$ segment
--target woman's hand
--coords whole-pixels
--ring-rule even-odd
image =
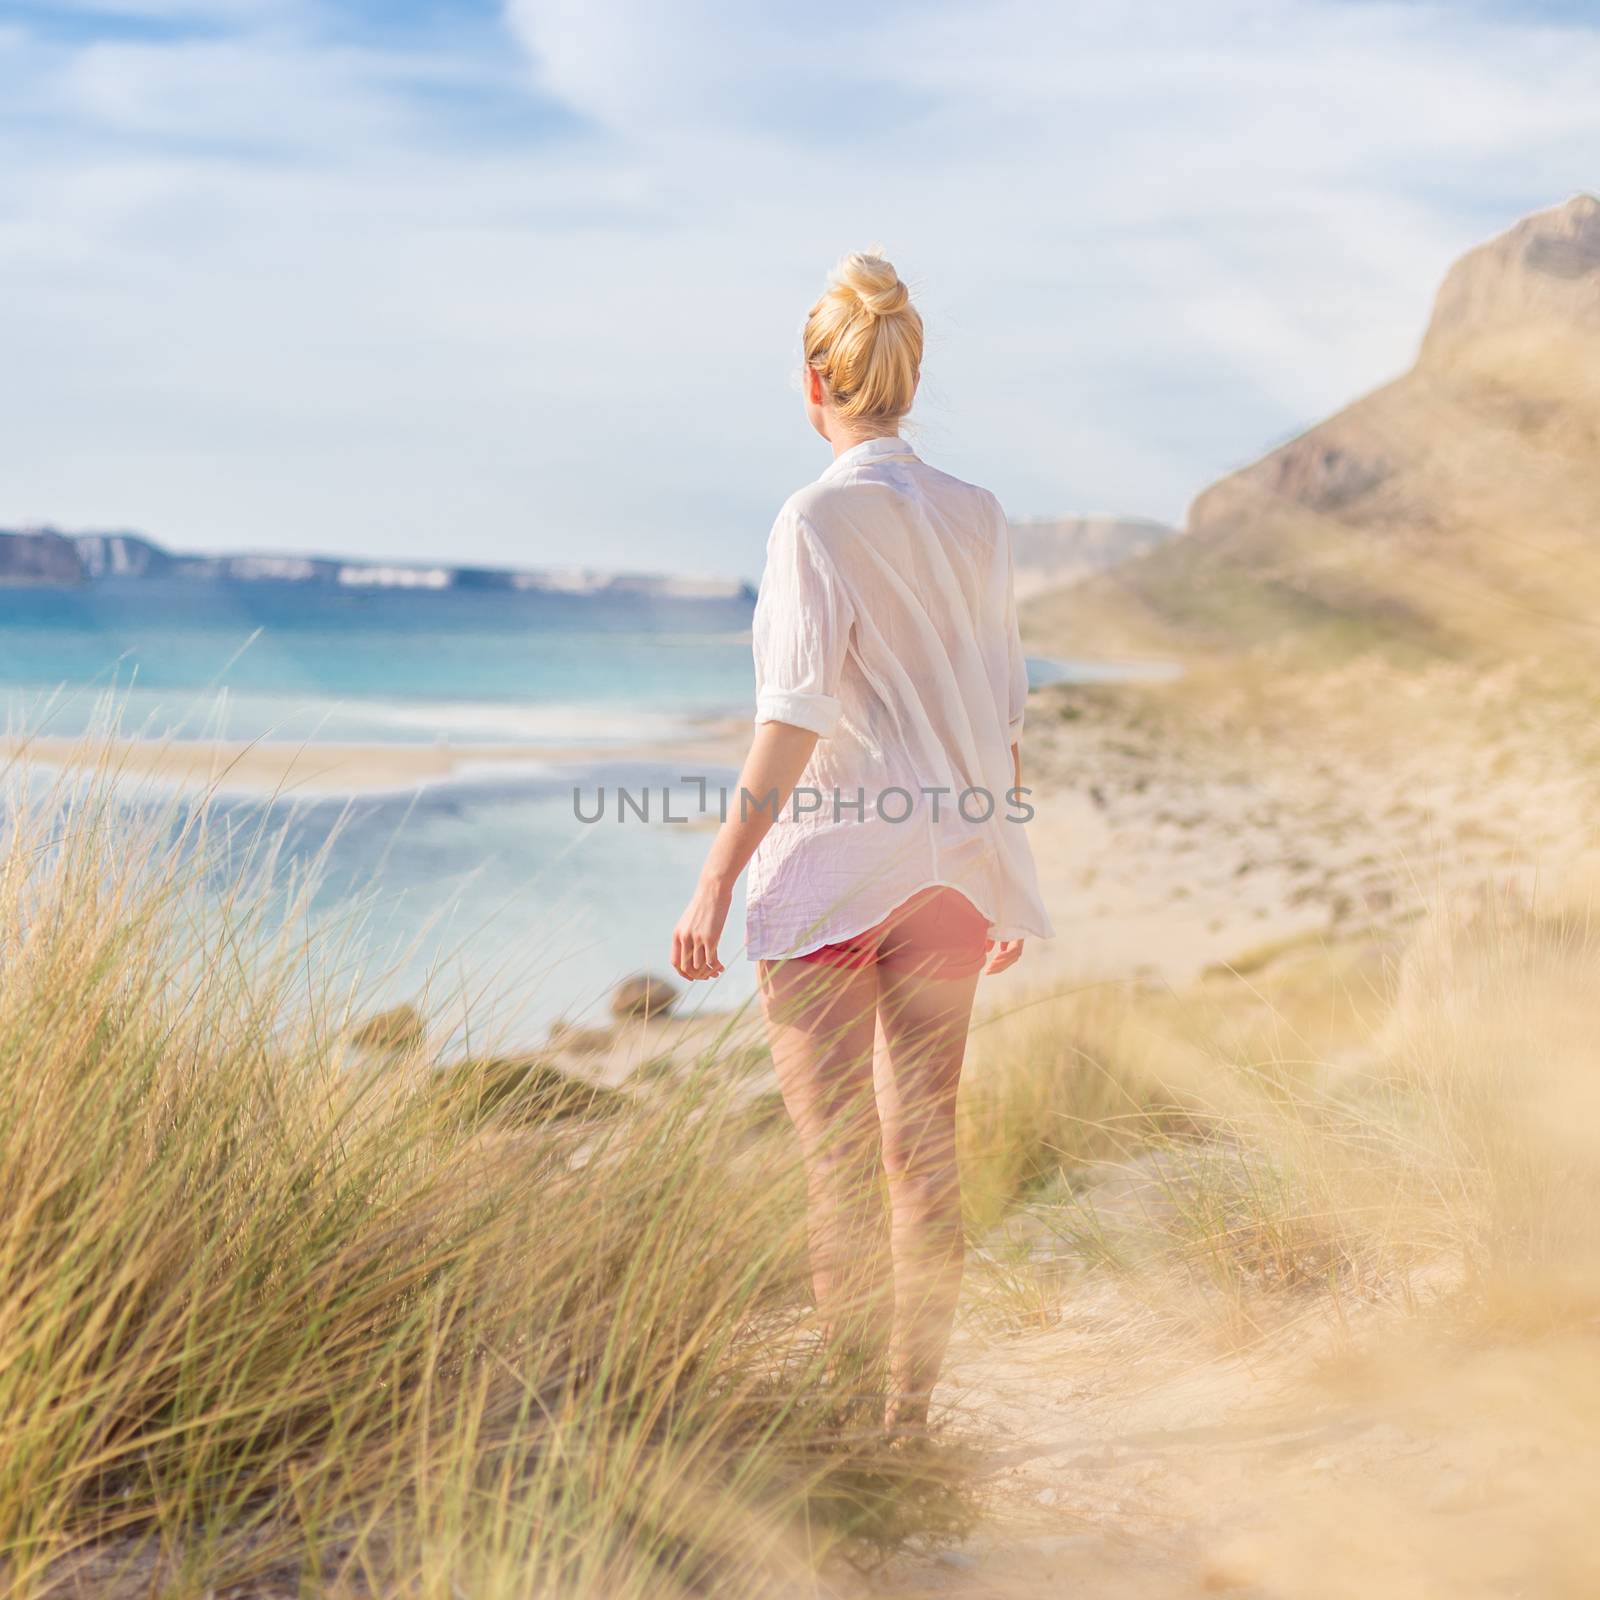
[[[688,980],[707,979],[720,975],[725,969],[718,956],[718,946],[731,905],[732,883],[703,876],[673,933],[671,962],[678,974]]]
[[[672,935],[672,966],[682,976],[690,980],[716,977],[725,970],[716,951],[731,903],[735,883],[793,791],[817,743],[818,735],[812,730],[774,721],[759,722],[740,776],[738,806],[725,817],[712,844],[698,886]]]
[[[983,970],[986,975],[996,974],[1007,969],[1018,961],[1023,951],[1024,943],[1022,939],[996,941],[986,940],[986,948],[992,955]]]

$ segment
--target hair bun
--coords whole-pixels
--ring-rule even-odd
[[[852,252],[840,261],[833,275],[834,282],[856,296],[865,310],[877,317],[891,316],[904,310],[910,301],[909,291],[890,262],[883,256],[880,249],[875,248],[866,252]]]
[[[805,361],[822,380],[829,405],[846,421],[870,424],[879,431],[892,430],[911,407],[918,384],[923,350],[923,324],[908,289],[878,246],[847,255],[834,268],[824,293],[811,308],[802,337]]]

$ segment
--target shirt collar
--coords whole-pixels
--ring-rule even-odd
[[[825,479],[874,461],[892,459],[918,459],[906,440],[898,435],[867,438],[838,456],[819,476]]]

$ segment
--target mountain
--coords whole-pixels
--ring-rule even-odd
[[[1462,258],[1445,277],[1412,370],[1197,496],[1188,514],[1186,534],[1138,561],[1023,606],[1024,632],[1039,648],[1173,653],[1193,657],[1261,650],[1299,658],[1343,657],[1368,649],[1438,655],[1600,650],[1600,200],[1584,195],[1527,218]]]
[[[1163,523],[1144,519],[1103,516],[1082,516],[1057,519],[1024,519],[1011,522],[1016,593],[1020,599],[1078,582],[1147,553],[1175,535],[1177,530]]]
[[[403,563],[275,553],[191,554],[171,552],[144,536],[126,532],[67,535],[51,529],[0,532],[0,585],[31,584],[80,585],[109,580],[169,579],[197,583],[254,583],[303,584],[355,590],[505,590],[540,594],[631,596],[655,600],[752,599],[753,590],[737,581],[575,568],[528,570]]]

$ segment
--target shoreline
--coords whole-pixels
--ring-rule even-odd
[[[698,761],[706,765],[737,766],[742,753],[743,718],[715,718],[690,734],[668,739],[607,744],[565,745],[532,742],[491,744],[206,740],[79,736],[25,736],[0,739],[0,762],[71,771],[102,770],[115,777],[148,779],[183,789],[266,798],[277,796],[321,799],[402,791],[467,780],[500,769],[591,767],[603,762]]]
[[[1057,937],[1034,941],[1016,980],[986,988],[982,1001],[1002,1007],[1064,985],[1136,983],[1188,985],[1212,970],[1251,970],[1295,949],[1365,934],[1392,938],[1441,900],[1497,882],[1530,894],[1542,868],[1564,865],[1593,837],[1595,794],[1583,763],[1567,759],[1576,729],[1552,707],[1548,726],[1530,726],[1516,681],[1482,684],[1469,668],[1416,677],[1402,702],[1377,668],[1317,683],[1321,711],[1314,730],[1303,721],[1305,690],[1285,687],[1273,709],[1222,688],[1202,718],[1180,684],[1051,686],[1036,692],[1024,745],[1024,781],[1037,792],[1030,841]],[[656,740],[588,743],[410,744],[148,740],[37,736],[4,741],[8,762],[103,772],[116,779],[288,801],[425,792],[451,785],[517,783],[540,789],[582,768],[633,762],[737,770],[750,730],[744,717],[724,714]],[[633,863],[666,881],[682,866],[664,839]],[[659,949],[617,950],[613,976],[662,965]],[[692,1003],[715,1011],[733,996],[705,986]],[[1412,731],[1425,708],[1430,738],[1417,742]]]

